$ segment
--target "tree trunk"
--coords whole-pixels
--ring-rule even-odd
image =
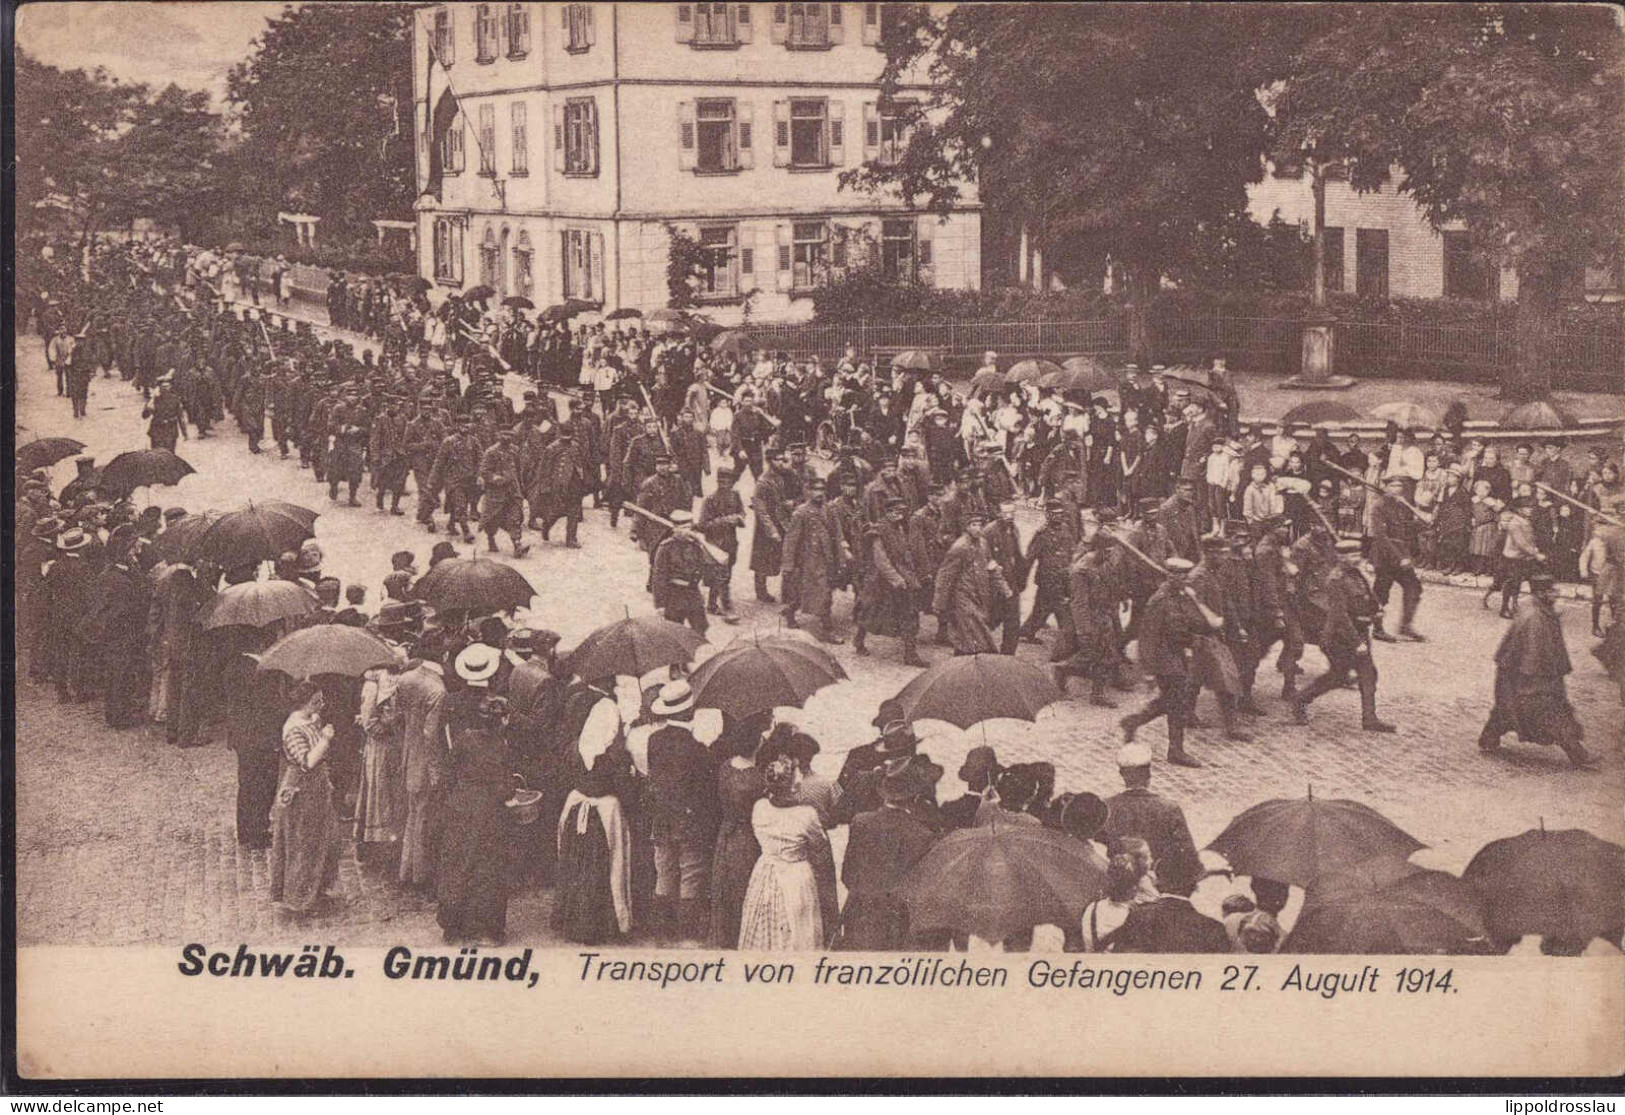
[[[1502,369],[1499,399],[1516,404],[1546,397],[1551,389],[1550,374],[1561,303],[1562,285],[1558,269],[1548,266],[1531,266],[1527,261],[1519,266],[1515,361]]]
[[[1313,200],[1313,271],[1312,306],[1317,309],[1325,308],[1326,300],[1325,250],[1325,182],[1323,168],[1317,163],[1310,163],[1310,169]]]
[[[1149,321],[1151,305],[1160,281],[1160,274],[1156,268],[1142,264],[1130,264],[1124,267],[1126,300],[1124,304],[1128,333],[1128,347],[1131,360],[1143,368],[1149,367],[1152,361],[1151,331]]]

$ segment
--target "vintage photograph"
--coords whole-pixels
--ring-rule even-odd
[[[1620,955],[1625,924],[1625,34],[1609,4],[224,3],[31,3],[17,11],[15,60],[15,946],[163,947],[174,983],[224,956],[308,947],[713,961],[734,952],[802,957],[802,978],[891,961],[920,985],[995,962],[1076,974],[1160,954],[1394,958],[1403,991],[1450,993],[1450,958],[1513,956],[1555,966]]]

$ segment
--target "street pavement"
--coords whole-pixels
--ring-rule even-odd
[[[1210,765],[1197,771],[1157,765],[1154,786],[1184,807],[1199,846],[1212,839],[1234,814],[1262,799],[1305,795],[1365,801],[1428,845],[1416,861],[1458,872],[1485,841],[1545,824],[1548,829],[1579,827],[1625,843],[1625,770],[1619,693],[1589,653],[1589,609],[1576,602],[1561,606],[1574,669],[1569,690],[1598,760],[1590,769],[1572,771],[1558,750],[1509,742],[1499,757],[1482,756],[1474,742],[1490,706],[1493,649],[1505,625],[1470,590],[1428,586],[1418,623],[1430,642],[1377,647],[1380,712],[1400,727],[1393,736],[1361,733],[1356,693],[1338,691],[1312,705],[1309,727],[1289,724],[1273,671],[1260,670],[1259,696],[1267,715],[1252,723],[1253,743],[1226,743],[1215,728],[1194,732],[1187,746]],[[21,944],[102,944],[296,940],[356,944],[438,942],[433,906],[344,858],[337,904],[302,920],[278,911],[269,900],[265,852],[239,849],[234,838],[235,760],[217,740],[193,750],[170,747],[159,730],[113,731],[103,725],[96,705],[60,705],[51,689],[19,677],[17,699],[18,929]],[[252,498],[283,498],[322,512],[316,528],[330,574],[368,586],[368,604],[375,607],[392,550],[412,549],[424,564],[433,539],[411,520],[376,512],[364,487],[362,509],[329,502],[324,485],[273,450],[254,457],[228,418],[209,439],[184,441],[178,450],[198,471],[173,488],[147,491],[144,502],[224,510]],[[938,793],[946,799],[963,792],[955,774],[966,750],[986,740],[1005,762],[1048,760],[1057,766],[1057,791],[1117,792],[1118,716],[1150,695],[1143,686],[1115,711],[1090,708],[1077,695],[1042,714],[1037,724],[998,722],[964,732],[946,725],[921,725],[926,751],[948,770]],[[540,544],[515,564],[537,589],[530,620],[560,632],[567,648],[602,623],[651,610],[644,588],[648,560],[601,512],[588,511],[579,550]],[[37,335],[17,340],[18,438],[61,435],[78,437],[99,460],[146,444],[140,394],[118,379],[96,379],[85,420],[73,420],[67,400],[56,398]],[[895,644],[878,638],[868,659],[834,648],[851,678],[783,715],[812,733],[825,748],[814,765],[833,774],[846,750],[870,739],[873,711],[915,673],[895,662]],[[526,888],[509,905],[510,942],[548,943],[548,894]],[[743,624],[712,627],[712,642],[780,629],[776,609],[751,602],[747,573],[735,577]],[[1213,908],[1227,887],[1213,879],[1198,894],[1198,906]],[[1156,724],[1140,734],[1160,754],[1166,744],[1163,728]],[[72,476],[71,460],[56,467],[54,488]],[[1021,654],[1045,662],[1048,647],[1022,646]],[[1210,697],[1203,697],[1202,715],[1216,724]],[[839,598],[836,617],[848,616],[850,598]],[[949,651],[927,646],[932,662]]]

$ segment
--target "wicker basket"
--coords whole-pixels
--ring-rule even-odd
[[[527,789],[520,786],[505,803],[511,817],[517,824],[524,825],[532,824],[539,818],[541,810],[542,792],[538,790]]]

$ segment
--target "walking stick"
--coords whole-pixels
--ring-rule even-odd
[[[1167,580],[1168,570],[1118,534],[1103,529],[1102,533],[1139,559]],[[1183,585],[1182,590],[1197,606],[1210,626],[1215,629],[1223,627],[1224,619],[1201,602],[1191,587]]]
[[[1323,465],[1354,481],[1369,490],[1380,494],[1387,495],[1383,488],[1366,480],[1362,477],[1329,461],[1321,460]],[[1418,518],[1430,523],[1434,516],[1430,513],[1422,510],[1409,501],[1401,497],[1388,496],[1410,511]]]
[[[622,509],[631,511],[648,520],[664,526],[673,531],[677,529],[677,524],[634,503],[627,502],[621,504]],[[712,561],[725,566],[729,560],[727,554],[704,539],[699,537],[696,531],[696,539]]]
[[[1533,486],[1571,505],[1581,509],[1601,520],[1615,526],[1625,526],[1625,522],[1608,515],[1546,485],[1533,481]]]

